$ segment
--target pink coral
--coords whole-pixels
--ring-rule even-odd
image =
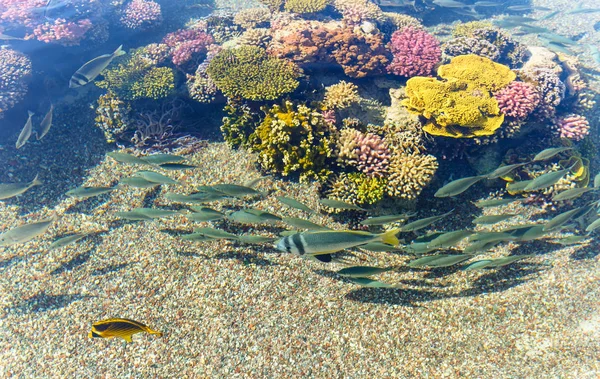
[[[166,35],[163,41],[171,50],[171,58],[173,63],[178,66],[192,66],[196,68],[198,64],[205,57],[200,57],[207,52],[207,47],[215,41],[208,33],[195,29],[190,29],[188,30],[180,30]]]
[[[387,144],[380,136],[370,133],[363,133],[354,129],[343,129],[339,140],[340,146],[339,159],[340,163],[355,166],[361,171],[368,175],[382,177],[387,173],[389,164],[390,154],[389,148]]]
[[[535,86],[524,82],[513,81],[508,86],[497,92],[494,96],[498,103],[500,110],[503,114],[516,120],[523,120],[529,116],[540,103],[541,97]]]
[[[123,15],[120,20],[123,25],[131,29],[147,29],[162,23],[162,14],[160,5],[154,1],[148,0],[132,0],[126,7]]]
[[[423,30],[408,26],[401,30],[396,31],[392,35],[389,47],[393,55],[393,59],[388,68],[388,72],[398,75],[407,77],[420,76],[426,76],[431,74],[435,67],[441,61],[441,52],[440,45],[436,38]]]
[[[27,81],[31,75],[31,61],[24,55],[14,50],[5,48],[0,48],[0,118],[2,118],[5,111],[11,108],[24,97],[27,91]]]
[[[577,141],[584,139],[589,133],[590,129],[589,123],[586,117],[580,115],[574,114],[569,114],[559,118],[555,122],[556,128],[558,133],[561,138],[571,139]]]
[[[92,22],[88,19],[83,19],[76,22],[67,21],[66,19],[59,19],[39,25],[34,28],[33,33],[36,39],[42,42],[49,43],[58,43],[65,46],[69,46],[78,45],[83,38],[86,32],[92,28]]]

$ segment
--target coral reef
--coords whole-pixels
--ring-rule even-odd
[[[393,32],[389,46],[393,56],[392,62],[388,65],[387,70],[391,73],[407,77],[430,75],[441,59],[441,52],[439,42],[433,36],[421,29],[409,27]]]
[[[250,29],[255,28],[262,26],[266,26],[271,18],[272,12],[265,8],[249,8],[238,11],[233,18],[233,22],[238,25],[246,29]]]
[[[506,87],[495,93],[494,96],[500,108],[500,111],[506,116],[515,120],[521,121],[525,119],[533,112],[540,102],[540,94],[534,86],[528,83],[516,81],[513,81]]]
[[[272,38],[271,34],[270,29],[262,28],[254,28],[245,31],[239,38],[238,41],[238,45],[245,45],[256,46],[265,49],[267,48]]]
[[[120,19],[121,24],[130,29],[145,30],[149,29],[158,25],[162,22],[161,6],[156,2],[151,0],[132,0],[125,8],[122,16]]]
[[[343,21],[349,25],[358,25],[365,21],[381,21],[385,20],[385,16],[379,7],[375,4],[367,0],[333,0],[333,5],[336,10],[342,14]]]
[[[358,205],[374,204],[382,200],[386,193],[386,189],[388,182],[386,178],[369,176],[363,173],[343,173],[337,175],[329,181],[325,193],[328,198]],[[330,211],[335,213],[341,211],[330,208]]]
[[[458,37],[445,42],[442,46],[442,50],[445,57],[453,57],[461,55],[473,54],[491,59],[492,60],[497,60],[500,56],[500,52],[496,46],[485,40],[474,38],[462,37]]]
[[[325,9],[329,2],[329,0],[286,0],[284,5],[284,9],[289,12],[298,13],[302,14],[315,13]]]
[[[512,68],[520,67],[527,59],[529,54],[526,47],[510,36],[507,32],[494,28],[483,28],[474,30],[471,37],[485,40],[496,46],[500,53],[498,60],[499,63],[505,64]]]
[[[84,36],[92,27],[92,22],[88,19],[83,19],[76,22],[70,22],[62,18],[58,18],[51,22],[47,22],[36,26],[33,30],[33,36],[39,41],[47,43],[57,43],[66,46],[72,46],[79,45]]]
[[[309,179],[325,180],[331,173],[330,162],[335,153],[335,137],[332,130],[328,127],[319,113],[303,105],[294,106],[293,102],[287,101],[280,106],[276,105],[264,110],[266,115],[264,119],[256,129],[253,138],[252,149],[257,152],[259,162],[265,170],[275,172],[285,176],[292,174],[298,174],[301,181],[305,181]]]
[[[214,42],[213,37],[203,31],[196,29],[186,29],[173,32],[166,35],[162,42],[170,48],[170,54],[172,63],[185,69],[196,69],[197,65],[205,58],[208,46]]]
[[[536,114],[544,118],[549,119],[553,118],[556,112],[556,107],[561,103],[565,96],[566,86],[560,79],[560,77],[552,69],[532,67],[528,69],[520,71],[520,77],[525,81],[534,84],[539,92],[541,97],[540,103]]]
[[[360,171],[368,175],[382,177],[387,173],[390,156],[390,152],[386,142],[380,136],[370,133],[363,133],[354,129],[344,129],[340,132],[339,143],[338,163],[343,166],[351,166],[355,167]]]
[[[232,147],[246,147],[251,144],[250,137],[255,130],[257,125],[259,125],[261,120],[257,112],[252,111],[250,107],[244,103],[229,99],[224,109],[227,115],[228,116],[223,117],[221,129],[225,141]]]
[[[0,48],[0,119],[4,116],[4,112],[10,109],[17,103],[23,99],[28,89],[28,81],[31,76],[32,71],[31,62],[29,58],[23,54],[14,50],[7,48]]]
[[[353,78],[362,78],[368,75],[374,75],[383,74],[390,61],[389,53],[386,48],[381,34],[364,35],[355,33],[349,30],[339,30],[329,42],[332,49],[331,53],[336,62],[342,67],[346,75]]]
[[[108,143],[113,143],[122,138],[124,134],[130,127],[130,117],[131,107],[118,98],[113,93],[109,92],[108,94],[102,95],[98,98],[96,110],[95,126],[101,129],[104,134],[105,138]]]
[[[424,187],[430,183],[438,167],[437,159],[431,155],[414,153],[412,154],[401,154],[393,155],[390,160],[387,190],[387,194],[392,197],[408,200],[415,200],[419,195]]]
[[[383,14],[385,18],[386,23],[391,23],[396,30],[401,30],[407,27],[417,28],[423,28],[423,26],[419,20],[414,17],[405,14],[401,14],[393,12],[384,12]]]
[[[590,130],[590,126],[588,121],[586,117],[581,115],[573,114],[569,114],[558,118],[555,122],[555,127],[560,138],[564,138],[569,139],[576,141],[581,141],[589,134]]]
[[[488,29],[493,28],[493,23],[486,21],[470,21],[472,22],[460,23],[456,24],[452,31],[452,36],[456,38],[459,37],[463,37],[472,38],[476,30],[483,29]]]
[[[361,100],[358,94],[358,87],[352,83],[344,81],[340,81],[340,82],[325,88],[325,94],[323,104],[327,109],[342,109],[347,108]]]
[[[496,63],[488,59],[474,55],[467,55],[453,58],[450,64],[441,66],[438,70],[438,75],[447,81],[440,81],[434,78],[414,77],[408,80],[406,88],[407,99],[402,101],[409,111],[424,117],[427,121],[423,129],[428,133],[433,135],[460,138],[492,135],[502,124],[504,117],[501,113],[497,102],[491,95],[492,91],[500,90],[514,80],[516,76],[508,67]]]
[[[250,100],[274,100],[286,93],[292,92],[300,84],[297,80],[300,73],[298,67],[291,62],[268,56],[263,49],[253,46],[243,46],[236,49],[227,49],[222,51],[214,57],[209,64],[207,70],[208,75],[222,92],[228,97],[233,98],[239,97]]]

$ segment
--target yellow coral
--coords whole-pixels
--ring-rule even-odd
[[[465,37],[472,38],[474,30],[493,28],[493,23],[486,21],[470,21],[472,22],[460,23],[457,24],[452,31],[452,37]]]
[[[310,13],[314,13],[322,10],[328,5],[329,1],[327,0],[287,0],[284,5],[284,9],[289,12],[305,14]]]
[[[406,92],[407,98],[401,102],[411,112],[422,116],[428,121],[422,129],[433,135],[457,138],[476,137],[492,135],[503,123],[504,117],[501,113],[497,102],[491,93],[504,87],[514,80],[517,75],[507,67],[496,63],[487,58],[471,55],[464,55],[453,58],[450,64],[442,66],[438,69],[438,75],[447,81],[441,81],[434,78],[420,77],[413,77],[407,81]]]
[[[344,81],[340,81],[339,83],[326,87],[325,91],[325,95],[323,103],[324,106],[329,109],[342,109],[350,107],[352,104],[357,103],[360,99],[358,92],[358,87],[352,83]]]
[[[388,184],[387,191],[389,196],[409,200],[414,200],[421,192],[424,187],[429,184],[438,167],[437,159],[433,155],[419,154],[400,154],[392,156],[389,168],[390,174],[388,180]]]

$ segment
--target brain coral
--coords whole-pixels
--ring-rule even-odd
[[[335,140],[333,132],[325,122],[321,114],[303,105],[294,106],[293,102],[287,101],[281,106],[277,105],[265,110],[266,116],[250,138],[253,142],[252,149],[258,153],[259,162],[264,169],[286,176],[294,173],[299,174],[300,180],[305,181],[312,178],[323,180],[327,178],[331,172],[328,167],[335,152]]]
[[[387,191],[389,196],[408,200],[412,200],[416,199],[424,187],[428,185],[432,179],[438,167],[437,161],[435,156],[415,153],[413,154],[400,154],[392,156],[390,164]]]
[[[401,101],[410,112],[421,115],[427,120],[426,124],[423,128],[426,132],[433,135],[460,138],[492,135],[502,124],[505,116],[501,114],[497,101],[492,97],[491,92],[501,89],[510,83],[517,76],[507,67],[496,63],[488,59],[474,55],[467,55],[453,58],[450,64],[441,66],[438,70],[438,75],[447,81],[441,81],[434,78],[414,77],[407,81],[406,92],[408,99]]]
[[[233,98],[238,97],[251,100],[273,100],[296,89],[299,83],[297,79],[300,74],[299,68],[294,63],[268,56],[264,49],[254,46],[243,46],[236,49],[225,49],[215,56],[208,65],[207,72],[208,76],[227,97]]]

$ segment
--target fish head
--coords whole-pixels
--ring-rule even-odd
[[[293,235],[291,236],[286,236],[280,239],[275,246],[275,248],[281,251],[289,253],[294,253],[299,254],[301,255],[297,248],[296,248],[294,243],[292,239]]]

